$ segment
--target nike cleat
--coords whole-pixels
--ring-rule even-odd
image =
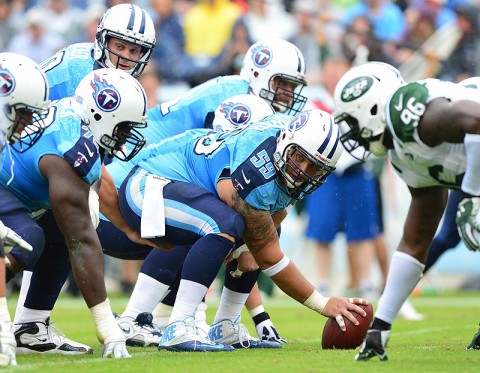
[[[190,316],[185,319],[186,320],[174,322],[168,325],[163,332],[159,347],[159,350],[166,350],[178,352],[208,352],[231,351],[235,349],[227,344],[217,343],[212,341],[198,333],[194,317]]]
[[[228,344],[237,349],[240,348],[249,348],[278,349],[283,347],[280,343],[272,341],[265,341],[252,337],[249,333],[247,328],[243,324],[238,322],[239,317],[236,322],[226,319],[220,321],[210,326],[209,339],[215,342]]]
[[[43,322],[31,322],[20,324],[16,324],[14,333],[17,346],[16,352],[20,354],[58,354],[73,355],[92,354],[93,350],[88,346],[71,340],[65,337],[63,333],[58,329],[50,324],[50,317]]]
[[[367,335],[360,348],[360,352],[355,356],[355,361],[367,361],[376,356],[382,361],[387,361],[388,359],[385,349],[387,347],[387,343],[390,336],[390,330],[382,330],[370,329],[367,333]]]
[[[126,342],[127,346],[142,347],[158,346],[161,336],[161,334],[152,322],[153,322],[153,317],[151,313],[144,312],[137,315],[135,319],[132,317],[127,316],[121,317],[116,314],[114,314],[116,320],[119,326],[126,338]]]

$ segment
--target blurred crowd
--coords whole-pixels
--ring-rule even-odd
[[[262,38],[279,37],[293,42],[305,54],[309,86],[316,86],[322,84],[322,66],[329,60],[345,60],[355,64],[369,60],[385,61],[401,68],[414,54],[425,66],[425,77],[436,77],[446,80],[459,81],[469,76],[478,75],[478,4],[471,0],[399,0],[395,2],[386,0],[139,0],[136,3],[148,11],[155,23],[157,39],[150,70],[164,87],[192,87],[214,76],[232,74],[238,71],[244,54],[251,44]],[[0,50],[21,53],[41,62],[66,45],[77,42],[93,42],[98,20],[107,8],[117,4],[117,0],[0,0]],[[443,30],[449,31],[448,35],[456,35],[449,44],[443,36],[440,47],[431,40]]]
[[[134,2],[149,12],[155,24],[157,42],[150,62],[140,79],[147,93],[150,106],[174,97],[214,76],[238,74],[245,53],[254,42],[269,37],[289,40],[301,50],[306,60],[308,86],[304,92],[311,100],[311,105],[333,110],[333,91],[340,76],[352,65],[374,60],[387,62],[399,68],[406,80],[434,77],[455,82],[480,74],[479,56],[479,5],[473,0],[323,0],[138,0]],[[28,56],[39,63],[48,59],[58,50],[73,43],[94,41],[98,21],[107,8],[125,2],[117,0],[0,0],[0,51],[16,52]],[[138,273],[138,263],[125,263],[120,265],[122,289],[129,293]],[[386,277],[386,261],[383,259],[382,272]]]

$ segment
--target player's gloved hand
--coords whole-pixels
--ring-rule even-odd
[[[31,245],[20,237],[18,234],[11,229],[7,227],[0,221],[0,238],[3,242],[4,249],[5,253],[9,253],[15,245],[19,247],[26,251],[32,251],[33,249]]]
[[[459,233],[463,240],[469,250],[475,251],[480,249],[480,218],[479,214],[480,206],[480,197],[473,197],[469,198],[465,198],[459,203],[456,216],[456,222]]]
[[[17,365],[16,356],[16,349],[17,345],[15,339],[13,331],[12,323],[7,321],[8,322],[0,322],[0,366]]]
[[[128,352],[126,346],[126,342],[124,338],[119,340],[115,339],[106,339],[102,347],[102,357],[107,358],[112,357],[116,359],[121,358],[129,358],[132,356]]]
[[[260,340],[271,341],[275,341],[281,343],[289,343],[285,339],[280,336],[272,322],[269,318],[265,320],[256,325],[257,334],[258,334]]]

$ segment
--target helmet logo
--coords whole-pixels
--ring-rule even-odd
[[[99,109],[106,112],[110,112],[116,110],[120,104],[121,98],[119,93],[114,86],[109,84],[105,80],[100,78],[98,75],[94,74],[94,78],[91,82],[91,85],[94,90],[92,95]]]
[[[251,112],[248,106],[238,103],[232,103],[222,103],[221,105],[220,112],[225,115],[226,119],[235,126],[239,126],[245,124],[250,120],[251,116]]]
[[[16,84],[15,79],[12,75],[9,70],[5,69],[0,65],[0,96],[9,96],[14,89]]]
[[[253,49],[253,53],[252,58],[254,65],[261,68],[268,66],[272,60],[273,54],[271,50],[271,49],[266,46],[259,45]]]
[[[288,125],[288,129],[290,132],[294,132],[299,130],[304,127],[308,120],[309,115],[307,111],[296,116],[292,119]]]
[[[373,83],[373,78],[366,76],[362,76],[354,79],[349,82],[345,86],[342,90],[341,94],[341,98],[343,102],[349,102],[353,101],[357,99],[363,95],[369,90]]]

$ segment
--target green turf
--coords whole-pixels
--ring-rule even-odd
[[[480,351],[466,351],[465,347],[477,329],[479,319],[479,293],[451,293],[432,296],[413,298],[414,306],[427,316],[425,320],[413,322],[399,319],[395,322],[388,350],[389,362],[381,362],[376,359],[366,362],[354,362],[355,350],[321,350],[321,336],[325,318],[283,297],[267,300],[266,307],[279,331],[290,343],[281,350],[246,350],[222,353],[173,353],[150,348],[128,348],[133,358],[128,360],[101,359],[101,347],[96,339],[92,320],[83,300],[61,297],[52,315],[53,323],[69,337],[94,347],[94,355],[71,357],[56,355],[17,355],[19,366],[5,371],[62,372],[163,372],[220,372],[224,373],[239,372],[407,372],[472,372],[480,370]],[[127,298],[112,298],[113,311],[121,312],[126,304]],[[248,314],[244,312],[243,319],[253,335],[254,329]],[[216,306],[212,303],[206,312],[210,320],[213,316]],[[10,307],[15,306],[15,299],[10,299]]]

